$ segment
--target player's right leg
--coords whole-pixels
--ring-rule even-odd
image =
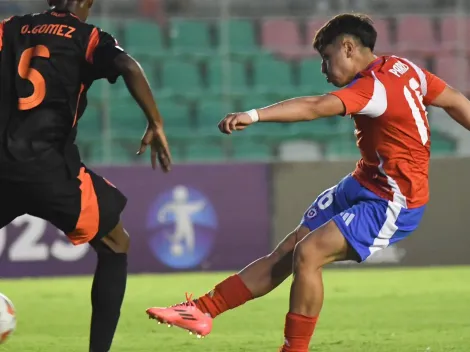
[[[6,181],[0,180],[0,193],[2,200],[0,203],[0,229],[1,229],[9,224],[16,218],[20,216],[25,214],[25,210],[24,203],[26,201],[23,196],[23,193],[21,185],[17,185]]]
[[[307,228],[300,226],[280,243],[272,253],[253,262],[237,274],[231,276],[215,286],[215,288],[205,295],[193,301],[187,296],[187,302],[166,308],[153,307],[146,310],[149,317],[155,319],[159,322],[177,326],[187,330],[199,336],[205,336],[209,334],[212,328],[212,319],[226,311],[237,307],[255,298],[260,297],[270,292],[287,278],[292,272],[292,259],[293,251],[297,242],[310,232]]]
[[[212,328],[212,319],[228,310],[236,308],[253,299],[266,295],[282,283],[292,272],[292,266],[293,254],[296,244],[313,230],[321,226],[342,210],[341,197],[335,197],[336,186],[322,193],[305,213],[301,224],[278,245],[272,253],[253,262],[237,274],[231,276],[215,286],[215,288],[205,295],[193,301],[187,298],[187,302],[166,308],[149,308],[146,314],[162,323],[166,323],[180,327],[203,336],[209,334]]]

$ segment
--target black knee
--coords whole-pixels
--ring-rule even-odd
[[[112,241],[112,250],[116,253],[120,253],[124,254],[125,253],[127,254],[129,250],[130,246],[130,237],[128,233],[123,229],[122,228],[122,232],[117,239],[113,238]]]
[[[90,244],[98,254],[103,253],[128,254],[129,249],[130,245],[130,238],[127,232],[121,227],[115,229],[108,235],[103,238],[99,239],[93,239]]]
[[[130,243],[130,239],[129,235],[120,222],[103,240],[115,253],[126,253],[129,251]]]
[[[114,275],[125,275],[127,272],[127,253],[117,251],[115,247],[111,247],[101,240],[100,240],[90,242],[90,244],[97,254],[98,260],[97,271],[105,273],[109,277],[105,280],[113,280]]]
[[[89,242],[90,246],[94,249],[97,254],[115,254],[115,251],[104,242],[103,243],[102,239],[93,239],[93,240]]]

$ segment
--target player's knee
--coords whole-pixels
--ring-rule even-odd
[[[312,238],[310,241],[301,241],[295,246],[294,253],[294,267],[298,270],[303,268],[308,270],[321,268],[323,260],[322,257],[321,244],[317,240]]]
[[[308,250],[306,244],[305,246],[303,242],[299,242],[295,247],[294,252],[294,268],[298,270],[302,267],[306,266],[310,266],[309,264],[312,260],[310,259],[312,259],[311,255],[309,256]]]
[[[277,249],[275,250],[266,256],[267,259],[274,264],[278,262],[284,257],[286,253],[281,249]]]
[[[292,258],[292,256],[295,246],[295,242],[291,243],[285,243],[284,245],[280,246],[274,250],[268,255],[265,257],[274,265],[284,260],[288,257]]]
[[[120,222],[108,235],[101,239],[101,242],[105,244],[112,252],[117,253],[128,253],[130,245],[130,238],[127,232],[123,227]]]
[[[276,263],[280,261],[288,258],[292,259],[292,257],[296,244],[306,236],[310,232],[307,228],[300,226],[289,234],[267,257],[273,262]]]
[[[114,231],[111,236],[107,236],[113,243],[114,252],[119,253],[126,253],[129,251],[130,245],[130,239],[129,235],[125,229],[121,226],[117,229],[113,230]]]
[[[115,242],[115,247],[114,252],[117,253],[128,253],[130,246],[130,238],[128,233],[123,229],[123,231],[118,242]]]

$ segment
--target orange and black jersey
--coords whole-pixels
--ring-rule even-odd
[[[0,178],[2,173],[1,164],[29,162],[41,158],[52,151],[67,156],[67,150],[74,143],[77,123],[87,106],[86,92],[95,80],[105,78],[113,84],[119,76],[114,64],[115,57],[123,52],[113,36],[90,24],[85,23],[68,11],[54,11],[13,17],[0,24],[0,139]]]

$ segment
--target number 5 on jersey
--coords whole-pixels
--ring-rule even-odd
[[[31,67],[31,60],[36,57],[50,58],[50,51],[45,45],[39,45],[27,49],[22,53],[19,64],[18,69],[19,76],[24,79],[30,81],[33,86],[33,94],[28,97],[19,98],[18,106],[19,110],[30,110],[40,105],[43,101],[46,95],[46,83],[44,78],[39,71]]]

